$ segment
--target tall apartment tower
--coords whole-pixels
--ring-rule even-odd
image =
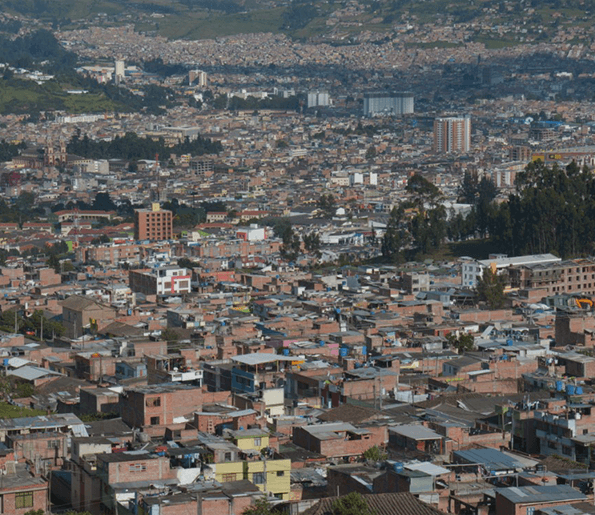
[[[470,150],[471,130],[471,120],[469,116],[463,117],[448,117],[435,119],[434,124],[434,150],[439,153],[462,152],[467,152]]]
[[[189,73],[189,84],[192,85],[196,84],[197,86],[202,88],[206,88],[208,83],[208,76],[206,72],[199,70],[190,70]]]
[[[121,60],[117,60],[115,61],[114,72],[114,80],[116,84],[120,84],[120,83],[125,77],[125,61]]]
[[[171,211],[160,209],[159,203],[154,203],[151,209],[141,209],[135,210],[135,222],[134,226],[135,234],[135,240],[151,240],[155,241],[172,239],[173,233],[173,216]]]

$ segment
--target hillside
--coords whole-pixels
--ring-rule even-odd
[[[348,42],[350,35],[366,32],[406,32],[411,25],[428,24],[444,24],[445,28],[466,24],[473,30],[465,35],[466,40],[481,41],[494,47],[548,40],[559,28],[572,27],[590,32],[594,16],[595,0],[531,0],[527,1],[465,0],[375,0],[322,1],[294,0],[290,1],[246,0],[145,0],[114,2],[107,0],[0,0],[4,12],[23,15],[50,21],[53,25],[63,29],[81,27],[90,23],[134,23],[137,29],[158,33],[167,37],[199,39],[243,33],[265,32],[284,33],[297,39],[321,37]],[[451,35],[445,34],[443,45],[450,45]]]

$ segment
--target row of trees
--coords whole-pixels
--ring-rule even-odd
[[[86,134],[81,138],[79,132],[73,135],[67,146],[68,152],[88,158],[99,159],[111,159],[116,158],[132,160],[147,159],[154,159],[157,153],[162,159],[171,154],[190,154],[194,155],[217,154],[223,150],[221,143],[207,138],[199,137],[192,141],[187,138],[182,142],[172,147],[166,145],[163,137],[156,140],[146,137],[139,137],[136,133],[128,132],[122,137],[117,136],[112,141],[99,141],[91,140]]]
[[[459,201],[474,205],[468,216],[458,215],[449,218],[438,189],[419,175],[414,175],[408,182],[406,190],[415,195],[412,200],[402,203],[391,212],[381,249],[385,259],[395,262],[434,251],[447,240],[454,241],[490,237],[497,251],[511,255],[551,253],[564,257],[577,257],[595,254],[595,242],[591,236],[595,231],[595,175],[586,167],[581,168],[573,162],[564,169],[554,165],[550,167],[538,160],[529,164],[524,171],[517,175],[516,189],[505,202],[495,203],[496,190],[492,182],[485,178],[479,181],[469,174],[465,175],[462,183]]]

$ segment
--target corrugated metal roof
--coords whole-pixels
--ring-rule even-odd
[[[498,471],[522,469],[523,467],[521,463],[513,458],[495,449],[471,449],[473,450],[457,451],[453,452],[454,456],[468,463],[479,463],[484,464],[485,468],[490,471]]]
[[[524,504],[540,502],[555,502],[573,500],[586,500],[587,498],[584,494],[568,485],[549,485],[545,486],[513,487],[496,489],[496,494],[504,497],[514,504]]]

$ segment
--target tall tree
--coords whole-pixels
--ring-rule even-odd
[[[476,288],[479,300],[485,302],[490,309],[497,309],[502,308],[505,302],[504,284],[503,280],[497,274],[492,271],[491,267],[485,268],[481,277],[478,281]]]

